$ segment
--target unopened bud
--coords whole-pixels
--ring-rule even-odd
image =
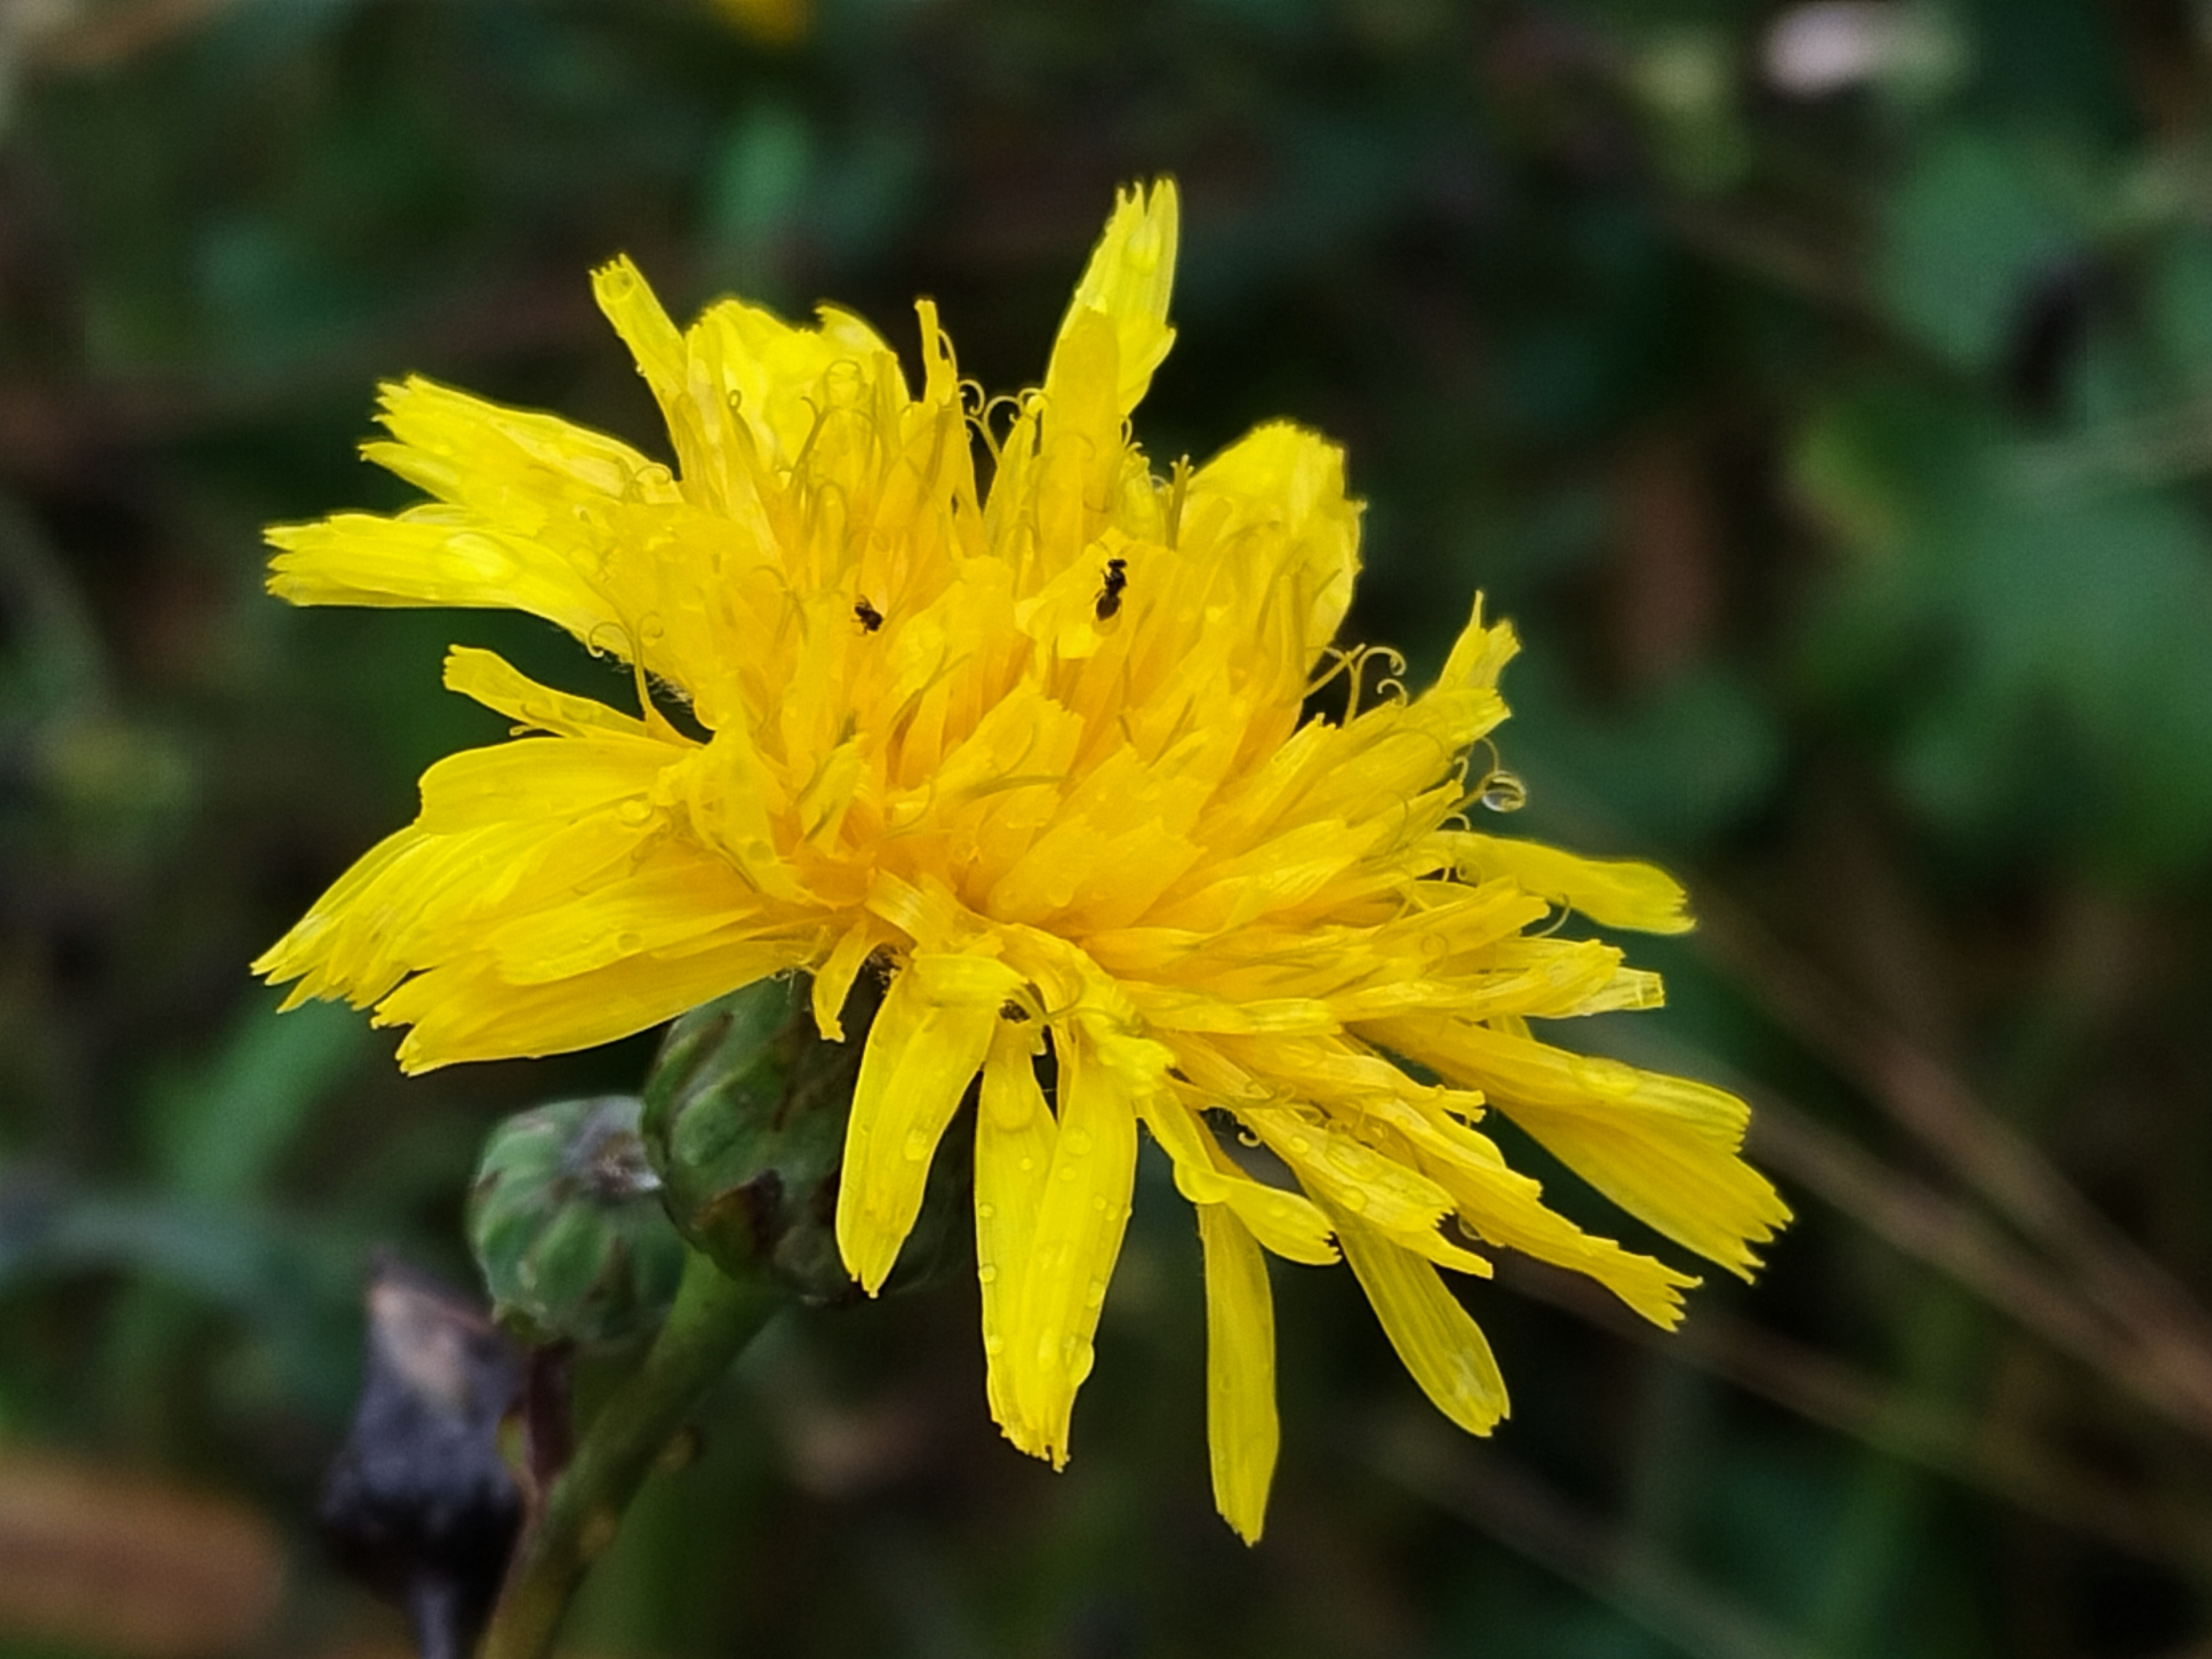
[[[684,1245],[661,1207],[659,1178],[647,1160],[639,1134],[641,1103],[629,1096],[560,1102],[520,1114],[499,1126],[486,1146],[468,1204],[468,1233],[501,1323],[535,1342],[615,1343],[656,1327],[673,1297],[682,1270]]]
[[[838,1255],[833,1229],[838,1176],[861,1042],[829,1043],[819,1037],[807,1005],[808,981],[793,976],[763,981],[693,1010],[673,1023],[647,1079],[641,1128],[647,1155],[664,1183],[666,1210],[686,1240],[734,1276],[769,1273],[808,1302],[844,1299],[854,1288]]]
[[[859,1292],[836,1244],[835,1221],[842,1156],[861,1058],[883,990],[878,975],[861,973],[841,1015],[845,1041],[823,1040],[811,1015],[810,980],[799,975],[763,981],[692,1011],[673,1024],[645,1085],[641,1131],[647,1155],[663,1181],[666,1210],[686,1240],[735,1277],[766,1273],[803,1299],[818,1304],[850,1300]],[[907,1289],[927,1279],[951,1240],[966,1238],[964,1200],[971,1176],[965,1136],[954,1135],[938,1151],[924,1205],[890,1288]]]

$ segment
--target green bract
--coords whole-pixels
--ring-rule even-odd
[[[785,976],[759,983],[705,1005],[674,1022],[647,1083],[641,1131],[647,1156],[662,1180],[667,1212],[685,1239],[732,1275],[745,1277],[766,1271],[808,1301],[824,1302],[849,1295],[854,1283],[838,1257],[833,1228],[838,1177],[859,1045],[823,1043],[805,1009],[806,981]]]
[[[673,1023],[646,1085],[641,1132],[647,1157],[662,1180],[667,1212],[685,1240],[735,1277],[765,1274],[815,1304],[847,1300],[859,1291],[837,1249],[835,1220],[854,1081],[881,993],[874,974],[861,974],[842,1016],[848,1041],[822,1039],[809,1008],[811,981],[801,975],[763,981],[699,1007]],[[922,1276],[941,1249],[959,1206],[943,1201],[945,1194],[964,1192],[969,1176],[964,1160],[941,1158],[903,1281]]]
[[[468,1202],[467,1231],[501,1322],[532,1341],[614,1342],[642,1333],[658,1323],[675,1293],[685,1252],[659,1201],[660,1182],[645,1158],[638,1132],[641,1103],[630,1096],[563,1101],[521,1113],[499,1126],[488,1141]]]

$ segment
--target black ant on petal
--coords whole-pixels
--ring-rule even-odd
[[[1095,614],[1097,621],[1105,622],[1117,615],[1121,605],[1121,595],[1127,583],[1126,558],[1116,556],[1107,560],[1103,580],[1103,585],[1096,600]]]
[[[872,634],[878,630],[884,623],[884,617],[866,598],[860,598],[854,607],[854,614],[866,632]]]

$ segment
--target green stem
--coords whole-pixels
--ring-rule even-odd
[[[708,1387],[787,1300],[772,1285],[730,1278],[704,1255],[692,1252],[671,1312],[640,1365],[603,1404],[520,1545],[478,1652],[478,1659],[540,1659],[550,1651],[561,1621],[592,1562],[613,1538],[620,1519],[642,1481]]]

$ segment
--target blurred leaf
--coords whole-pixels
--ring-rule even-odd
[[[1756,811],[1778,781],[1784,751],[1770,709],[1755,688],[1729,670],[1714,667],[1687,674],[1627,705],[1598,714],[1577,703],[1553,667],[1540,661],[1522,661],[1510,669],[1506,688],[1516,714],[1499,739],[1516,767],[1526,767],[1534,808],[1543,810],[1547,779],[1556,777],[1638,839],[1685,850],[1711,841]]]
[[[1932,397],[1873,386],[1838,401],[1810,429],[1801,448],[1800,481],[1859,553],[1814,617],[1805,661],[1821,696],[1849,704],[1865,727],[1889,737],[1906,796],[1948,833],[2014,849],[2075,842],[2138,879],[2201,863],[2212,844],[2212,540],[2198,516],[2169,495],[2137,487],[2045,482],[2042,453],[2014,441],[1999,424]]]
[[[816,163],[814,135],[800,110],[783,100],[764,99],[751,105],[731,125],[708,177],[701,228],[719,283],[745,297],[790,305],[791,240],[811,209],[808,189]]]
[[[2023,296],[2039,271],[2076,250],[2081,230],[2032,174],[2018,149],[2002,146],[1983,134],[1962,130],[1935,143],[1918,158],[1885,203],[1875,279],[1883,305],[1898,325],[1960,368],[1978,370],[1992,368],[2003,349]]]
[[[157,1089],[149,1107],[149,1122],[161,1170],[173,1189],[197,1200],[216,1202],[248,1198],[264,1189],[278,1160],[306,1127],[313,1109],[367,1057],[373,1045],[363,1018],[341,1004],[311,1002],[285,1016],[275,1012],[275,993],[258,993],[219,1055],[200,1076]]]
[[[2152,328],[2174,367],[2184,390],[2200,398],[2212,398],[2212,229],[2193,225],[2179,228],[2157,248],[2151,264],[2148,301]]]
[[[188,1289],[210,1300],[249,1314],[269,1315],[307,1289],[351,1282],[366,1249],[308,1227],[283,1224],[264,1214],[169,1201],[144,1194],[99,1195],[64,1191],[11,1190],[0,1194],[0,1287],[64,1273],[119,1270]]]

